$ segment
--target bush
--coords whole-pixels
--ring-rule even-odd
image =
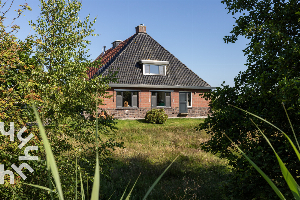
[[[145,120],[146,122],[151,123],[161,124],[165,123],[168,118],[168,117],[167,113],[166,115],[164,109],[153,109],[151,110],[146,113]]]

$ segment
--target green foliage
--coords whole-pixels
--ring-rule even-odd
[[[168,117],[167,113],[166,115],[164,109],[153,109],[151,110],[146,113],[145,120],[146,122],[151,123],[161,124],[165,123],[168,118]]]
[[[247,57],[247,70],[239,73],[235,80],[234,88],[224,85],[204,97],[211,99],[210,105],[213,112],[213,117],[209,117],[200,125],[200,129],[207,129],[212,136],[211,140],[204,143],[201,148],[208,152],[217,153],[223,158],[227,158],[236,171],[236,177],[228,185],[228,198],[267,199],[273,199],[277,197],[269,186],[246,160],[238,154],[232,154],[230,150],[232,148],[231,143],[224,135],[224,133],[243,149],[253,160],[271,179],[275,181],[282,192],[288,198],[292,198],[276,162],[276,157],[267,143],[259,138],[257,129],[250,120],[240,112],[227,104],[231,104],[248,111],[264,119],[268,119],[276,126],[280,126],[287,131],[287,135],[291,136],[292,132],[284,112],[281,108],[281,101],[287,106],[296,133],[300,131],[299,123],[300,93],[299,76],[300,68],[299,64],[300,56],[300,40],[298,36],[300,27],[299,18],[300,3],[296,0],[286,1],[253,0],[241,1],[223,0],[231,14],[242,13],[236,20],[236,24],[231,32],[233,34],[224,38],[225,42],[235,42],[240,35],[249,39],[249,43],[243,51]],[[297,179],[296,175],[299,165],[292,154],[292,148],[281,134],[271,126],[271,128],[257,119],[253,119],[270,141],[282,159],[283,163],[287,163],[291,173]]]
[[[83,156],[79,161],[82,174],[91,174],[93,162],[87,162],[91,153],[89,150],[83,153],[94,139],[94,121],[84,117],[84,113],[91,113],[95,111],[97,99],[105,97],[109,82],[115,79],[111,76],[103,77],[99,76],[89,80],[86,72],[91,68],[98,67],[99,63],[89,60],[87,45],[91,43],[84,38],[94,34],[92,27],[96,19],[90,22],[88,16],[82,21],[77,17],[82,4],[77,0],[65,1],[40,0],[41,13],[36,23],[30,22],[36,32],[36,36],[29,36],[23,41],[18,40],[15,35],[18,26],[4,27],[3,21],[7,12],[10,8],[7,1],[3,3],[0,1],[1,10],[0,23],[0,119],[8,129],[9,122],[14,122],[16,131],[26,125],[27,129],[24,135],[32,133],[36,135],[31,144],[39,147],[39,151],[33,155],[39,156],[40,161],[31,161],[27,163],[35,170],[34,174],[26,173],[27,178],[24,182],[46,186],[53,184],[46,179],[48,175],[42,140],[34,123],[35,119],[33,112],[28,106],[32,101],[37,105],[39,114],[47,132],[54,156],[58,159],[58,169],[63,171],[64,169],[75,175],[74,165],[76,156]],[[52,195],[46,192],[42,194],[39,189],[29,188],[21,184],[20,177],[15,185],[5,184],[0,186],[1,192],[0,199],[8,199],[13,191],[22,198],[28,196],[38,199],[49,199]],[[17,148],[17,142],[11,144],[7,137],[0,136],[0,160],[5,161],[5,168],[11,170],[9,166],[13,163],[19,165],[18,156],[25,153]],[[109,166],[108,159],[114,147],[123,145],[112,140],[100,141],[99,154],[100,162],[104,165]],[[73,193],[76,187],[69,175],[62,186],[67,198]],[[101,120],[99,130],[103,133],[114,127],[114,120],[110,116],[108,120]],[[31,9],[26,3],[17,12],[18,18],[24,10]],[[83,182],[91,182],[91,175],[84,177]],[[65,158],[70,153],[69,158]]]
[[[293,195],[295,199],[300,199],[300,188],[294,178],[290,173],[286,166],[282,161],[282,160],[273,147],[269,140],[256,124],[252,121],[257,128],[265,139],[269,145],[272,149],[277,159],[283,176]],[[250,159],[236,144],[234,144],[232,140],[226,135],[225,135],[242,154],[249,162],[264,178],[269,184],[278,196],[282,200],[286,199],[275,185],[271,179]],[[284,135],[289,142],[297,156],[299,161],[300,161],[300,154],[298,150],[300,150],[299,144],[294,131],[290,120],[285,108],[284,109],[287,115],[289,122],[297,143],[298,147],[298,149],[296,148],[296,147],[288,135],[268,121],[263,119],[260,117],[242,109],[238,108],[239,109],[246,113],[251,115],[263,121],[277,129],[279,131]]]
[[[83,115],[84,112],[89,113],[95,112],[96,104],[97,99],[101,99],[105,96],[109,81],[113,80],[112,76],[103,77],[99,76],[89,80],[86,72],[91,68],[99,66],[99,62],[92,62],[89,58],[87,46],[91,42],[85,39],[89,36],[94,36],[92,27],[96,20],[90,21],[88,15],[82,22],[78,16],[81,8],[81,4],[78,0],[66,1],[50,1],[41,0],[41,14],[36,23],[30,22],[31,25],[37,33],[36,37],[39,42],[36,46],[34,56],[39,64],[45,69],[39,76],[37,90],[44,102],[39,104],[40,108],[41,117],[43,121],[48,120],[48,124],[45,128],[50,130],[54,133],[55,137],[51,139],[63,145],[66,141],[58,141],[57,136],[63,133],[80,141],[91,141],[92,139],[85,131],[93,132],[94,121],[87,120]],[[106,125],[111,126],[112,122]],[[74,132],[78,133],[75,137]]]
[[[46,156],[47,163],[47,167],[50,172],[51,169],[51,173],[54,179],[56,190],[53,190],[52,187],[48,188],[43,186],[32,184],[25,184],[31,186],[51,192],[58,196],[60,200],[64,200],[64,195],[62,189],[62,184],[60,180],[60,176],[54,156],[51,147],[41,120],[35,107],[33,107],[34,111],[37,121],[41,137],[43,139]],[[91,200],[98,200],[100,193],[100,169],[99,165],[98,142],[98,118],[96,118],[96,126],[95,137],[96,143],[96,161],[94,179],[91,195]],[[162,177],[175,161],[179,157],[177,156],[173,161],[155,181],[146,193],[143,199],[146,199],[151,192]],[[81,193],[82,199],[86,199],[85,198],[81,173],[80,171],[80,183]],[[135,182],[132,188],[126,198],[126,200],[129,200],[132,192],[137,182],[139,177],[138,177]],[[76,185],[77,183],[77,157],[76,160],[76,165],[75,163],[76,171]],[[77,199],[77,189],[76,187],[75,195],[75,199]],[[127,186],[121,198],[122,200],[126,191]],[[50,199],[54,199],[53,194]]]
[[[4,122],[5,130],[8,131],[10,122],[14,122],[15,134],[29,122],[35,121],[33,113],[26,105],[31,99],[36,102],[42,101],[34,89],[35,85],[32,80],[37,76],[36,72],[40,72],[41,68],[34,59],[29,56],[32,52],[32,48],[36,41],[34,41],[32,36],[28,36],[24,41],[19,40],[15,35],[17,31],[20,27],[14,24],[14,20],[20,17],[25,10],[32,10],[27,4],[20,5],[20,9],[16,10],[15,18],[7,23],[12,25],[8,26],[4,26],[4,21],[7,20],[5,16],[10,9],[14,1],[5,1],[3,4],[0,0],[0,50],[0,122]],[[15,138],[14,142],[10,141],[9,137],[1,135],[0,136],[0,159],[6,170],[14,171],[11,167],[12,163],[18,166],[24,161],[19,161],[18,157],[24,154],[24,149],[18,149],[19,141]],[[13,193],[19,196],[26,191],[26,188],[21,185],[22,178],[18,176],[15,176],[15,184],[11,185],[8,181],[0,185],[1,194],[0,195],[0,199],[10,199]],[[37,170],[35,174],[25,171],[24,173],[27,177],[26,181],[32,181],[41,182],[40,178],[36,179],[36,173],[41,177],[45,176],[46,166],[44,161],[29,161],[27,162],[33,169]],[[27,145],[42,147],[42,141],[36,136],[30,140]],[[26,137],[30,134],[36,135],[38,130],[34,127],[27,126],[27,130],[22,135],[22,137]],[[34,154],[40,158],[43,158],[41,151],[39,151]],[[37,190],[31,190],[30,192],[32,196],[36,195]],[[43,195],[38,196],[42,197]]]

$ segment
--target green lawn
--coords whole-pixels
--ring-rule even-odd
[[[195,127],[205,120],[201,119],[180,119],[174,118],[169,120],[164,124],[149,124],[144,122],[144,120],[119,120],[117,125],[118,129],[115,133],[101,136],[103,140],[112,136],[117,141],[123,141],[126,148],[122,149],[117,149],[114,151],[113,164],[114,169],[111,173],[111,179],[101,178],[101,191],[103,199],[108,199],[112,193],[113,195],[111,199],[120,199],[125,188],[131,179],[129,187],[130,189],[134,182],[140,173],[142,173],[132,194],[132,199],[141,199],[155,180],[164,170],[175,157],[179,155],[179,157],[155,188],[147,199],[222,199],[223,187],[230,175],[230,171],[225,160],[222,160],[211,154],[203,152],[200,148],[200,144],[210,138],[204,131],[196,131]]]

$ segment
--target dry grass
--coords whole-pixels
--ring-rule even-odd
[[[230,173],[226,161],[219,158],[208,153],[203,152],[200,148],[200,144],[210,138],[204,131],[196,131],[195,127],[204,120],[202,119],[168,119],[167,123],[162,125],[158,124],[148,124],[141,120],[120,120],[117,126],[120,129],[111,135],[101,135],[102,139],[112,137],[117,141],[123,141],[126,148],[122,149],[116,149],[114,152],[114,169],[111,173],[111,180],[107,179],[103,179],[101,184],[102,188],[103,199],[106,199],[114,192],[112,199],[119,199],[130,178],[134,182],[140,172],[142,174],[133,193],[132,199],[140,199],[155,180],[169,163],[178,155],[180,155],[178,159],[168,171],[154,190],[148,199],[218,199],[222,198],[222,189],[224,184]]]

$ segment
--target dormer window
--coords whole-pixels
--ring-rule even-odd
[[[144,73],[142,74],[147,75],[166,75],[166,65],[152,65],[144,64],[143,67],[144,68],[143,71]]]
[[[169,63],[168,61],[164,61],[148,60],[141,60],[140,63],[143,64],[143,75],[159,75],[166,76],[166,65],[170,64]]]

